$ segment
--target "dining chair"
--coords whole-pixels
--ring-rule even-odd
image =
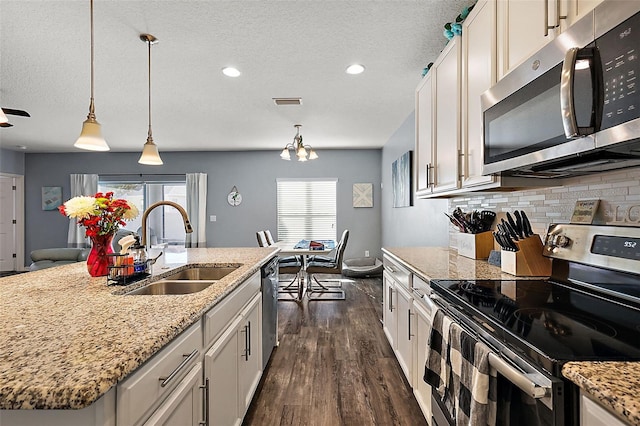
[[[264,231],[266,239],[266,240],[269,246],[274,245],[275,243],[275,241],[269,229]]]
[[[257,234],[256,235],[259,247],[267,247],[270,245],[267,240],[266,236],[265,231],[259,231],[255,233]]]
[[[314,274],[342,274],[342,263],[349,235],[349,231],[345,230],[342,235],[341,239],[336,248],[336,254],[333,259],[321,260],[316,256],[317,259],[308,261],[306,269],[308,283],[307,284],[307,294],[310,300],[345,300],[345,295],[340,278],[337,280],[325,280],[321,281],[316,278]],[[337,282],[337,285],[328,285],[327,282]]]

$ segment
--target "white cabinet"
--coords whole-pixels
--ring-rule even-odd
[[[581,391],[580,394],[580,426],[623,426],[626,424],[599,404],[593,400]]]
[[[262,335],[261,331],[262,327],[262,297],[259,293],[242,313],[243,322],[241,325],[239,345],[238,349],[240,356],[240,363],[238,371],[239,393],[240,403],[239,412],[243,418],[250,404],[254,393],[259,383],[262,373]]]
[[[439,192],[452,190],[459,187],[460,153],[460,105],[461,75],[460,70],[461,46],[460,37],[454,37],[447,45],[435,62],[430,72],[434,72],[435,84],[435,111],[434,154],[434,170],[433,177],[434,181],[433,192]]]
[[[431,194],[432,190],[431,173],[431,169],[433,162],[433,156],[432,141],[434,137],[433,132],[434,128],[433,123],[434,117],[433,113],[434,109],[433,103],[434,99],[433,94],[433,73],[429,72],[421,81],[417,88],[416,95],[416,178],[417,182],[416,193],[418,196]]]
[[[135,372],[117,385],[117,425],[136,425],[143,424],[149,417],[153,415],[157,408],[167,397],[170,393],[180,385],[185,385],[180,381],[190,370],[192,366],[200,362],[202,332],[200,322],[197,322],[161,350]]]
[[[240,425],[262,374],[261,343],[261,294],[257,293],[237,317],[236,316],[206,354],[204,359],[205,379],[208,383],[208,396],[207,407],[210,425]]]
[[[479,0],[463,24],[462,49],[462,152],[463,158],[461,176],[461,187],[468,187],[495,183],[497,178],[492,175],[482,176],[482,169],[483,164],[482,113],[480,95],[497,82],[496,67],[496,0]]]
[[[560,30],[556,28],[558,0],[499,0],[497,4],[498,77],[501,78],[556,36]]]
[[[460,37],[453,37],[441,53],[419,85],[416,92],[416,124],[417,178],[418,184],[416,193],[417,197],[429,197],[435,194],[455,190],[460,187],[460,154],[461,60],[461,46]]]
[[[426,419],[431,419],[431,387],[424,380],[424,375],[426,362],[428,342],[431,330],[431,326],[432,310],[436,308],[427,295],[417,294],[414,290],[414,296],[413,311],[415,315],[414,350],[414,383],[413,387],[414,395]],[[421,279],[415,276],[413,278],[414,281]]]
[[[401,367],[410,385],[413,386],[413,374],[414,370],[413,359],[413,342],[414,338],[412,333],[415,328],[412,309],[412,297],[410,292],[402,286],[397,286],[397,333],[396,356]]]
[[[176,388],[144,424],[146,426],[165,426],[206,424],[206,416],[203,412],[203,386],[201,386],[202,376],[202,363],[196,363]]]
[[[498,77],[501,78],[566,29],[604,0],[498,0],[497,4],[498,54]]]
[[[383,276],[383,330],[391,346],[395,351],[396,347],[396,338],[397,334],[396,315],[396,285],[390,273],[384,269]]]

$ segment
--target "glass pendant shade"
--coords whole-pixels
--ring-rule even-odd
[[[141,156],[138,161],[139,164],[152,165],[162,165],[163,162],[159,155],[158,149],[151,137],[149,137],[143,147],[143,150]]]
[[[309,159],[312,160],[316,159],[319,157],[313,149],[310,149],[309,155]]]
[[[291,159],[290,155],[289,150],[288,148],[284,148],[281,153],[280,155],[281,159],[285,160],[290,161]]]
[[[3,112],[1,108],[0,109],[0,124],[3,124],[8,123],[8,119],[4,112]]]
[[[74,144],[74,147],[92,151],[109,151],[110,149],[104,138],[102,137],[101,126],[95,119],[95,117],[88,117],[83,123],[81,134]]]
[[[301,162],[303,157],[306,161],[307,154],[306,150],[304,146],[300,145],[297,150],[297,152],[296,154]]]

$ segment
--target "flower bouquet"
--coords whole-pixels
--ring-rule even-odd
[[[103,193],[99,192],[92,196],[76,196],[58,207],[61,214],[76,219],[79,226],[85,227],[85,236],[90,238],[92,242],[92,247],[87,260],[87,268],[91,276],[104,276],[108,274],[108,254],[113,253],[112,240],[119,227],[126,225],[125,220],[131,220],[138,216],[139,212],[136,206],[123,199],[114,199],[112,192]]]

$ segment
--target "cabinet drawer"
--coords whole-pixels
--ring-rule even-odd
[[[398,262],[394,260],[390,257],[386,255],[383,256],[384,269],[388,271],[393,277],[396,282],[400,284],[408,290],[412,289],[411,288],[411,275],[409,271]]]
[[[201,338],[202,331],[198,321],[161,350],[139,369],[117,386],[117,423],[125,425],[137,425],[144,419],[143,415],[156,405],[179,383],[181,378],[188,372],[190,367],[200,360]]]
[[[229,322],[239,314],[244,306],[260,291],[261,281],[259,272],[257,272],[216,305],[204,315],[204,338],[203,345],[206,350],[209,347],[227,326]]]

